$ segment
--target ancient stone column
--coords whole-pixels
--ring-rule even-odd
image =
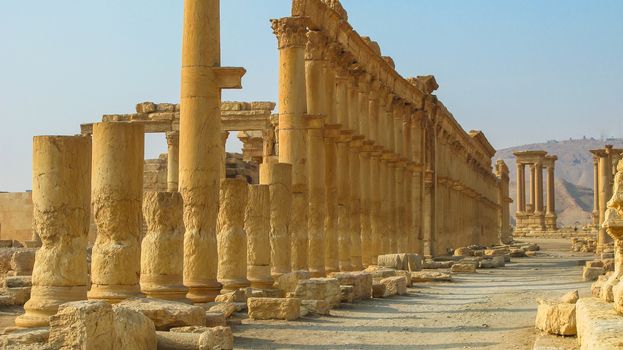
[[[517,178],[516,182],[517,200],[517,213],[524,213],[526,209],[525,206],[525,164],[517,162]]]
[[[325,164],[324,125],[327,113],[326,77],[324,57],[327,46],[326,39],[320,31],[308,31],[307,36],[307,43],[305,53],[305,63],[307,103],[307,122],[308,134],[307,153],[309,192],[309,212],[308,221],[309,245],[308,264],[311,277],[324,277],[325,273],[324,263],[325,251],[324,245],[325,237],[326,196],[325,181],[326,174]]]
[[[33,140],[33,155],[32,172],[33,188],[32,199],[34,208],[33,219],[33,230],[38,232],[42,243],[36,254],[32,275],[32,285],[30,298],[24,306],[25,314],[18,316],[15,322],[17,327],[46,327],[49,323],[49,317],[57,312],[59,305],[68,302],[86,299],[88,278],[87,273],[86,252],[90,213],[91,155],[91,138],[86,136],[36,136]]]
[[[167,192],[174,192],[178,191],[179,167],[179,132],[175,131],[167,132],[166,135],[168,149],[167,166]]]
[[[543,215],[543,168],[540,162],[535,165],[535,182],[536,180],[535,187],[535,201],[534,199],[535,207],[535,215]]]
[[[350,253],[352,269],[356,271],[363,269],[361,253],[361,233],[360,206],[361,184],[359,156],[360,151],[363,145],[363,138],[360,134],[352,137],[352,139],[349,145],[350,150],[349,157],[350,160],[349,165],[349,170],[350,196]]]
[[[218,216],[217,225],[218,259],[218,280],[223,286],[221,292],[222,294],[234,291],[238,289],[250,286],[250,282],[247,278],[247,239],[244,227],[245,209],[247,204],[248,192],[248,185],[246,181],[241,179],[222,179],[220,187],[220,208]]]
[[[291,271],[290,254],[291,247],[289,230],[290,224],[292,205],[292,195],[291,191],[292,181],[292,166],[288,164],[271,161],[260,164],[260,180],[261,184],[269,185],[270,195],[270,251],[271,275],[275,279],[282,275]]]
[[[292,250],[291,255],[291,267],[295,270],[306,270],[308,266],[308,202],[307,145],[307,134],[305,116],[307,107],[306,96],[305,55],[307,24],[307,19],[300,17],[288,17],[272,21],[272,28],[277,37],[280,56],[279,85],[279,161],[283,163],[292,164],[292,219],[290,229]]]
[[[601,252],[607,244],[613,242],[603,225],[605,218],[607,203],[611,196],[611,177],[612,175],[611,170],[612,166],[610,162],[607,152],[603,150],[599,150],[599,175],[600,173],[599,182],[599,198],[600,202],[599,205],[600,223],[601,225],[599,230],[598,239],[597,252]]]
[[[551,163],[547,169],[547,206],[546,213],[545,217],[547,230],[553,231],[557,230],[557,217],[555,209],[555,179],[554,175],[555,171],[555,165],[556,156],[550,157]]]
[[[593,208],[592,215],[593,225],[599,229],[599,199],[599,158],[595,155],[593,155],[593,162],[594,180],[593,184],[594,194]]]
[[[92,184],[92,206],[98,234],[92,252],[91,275],[92,284],[87,298],[108,301],[112,303],[140,295],[139,285],[140,267],[140,245],[142,221],[141,209],[142,205],[144,150],[144,128],[143,124],[123,123],[98,123],[93,125]]]
[[[141,291],[146,295],[151,298],[179,301],[186,301],[187,288],[183,286],[183,239],[184,235],[183,216],[183,202],[180,192],[146,192],[143,201],[143,216],[147,225],[147,232],[141,243],[141,270],[140,281]]]
[[[614,271],[607,281],[602,284],[600,291],[600,296],[602,300],[609,302],[614,301],[614,307],[617,312],[623,314],[623,221],[623,213],[620,211],[623,206],[623,162],[618,162],[617,167],[617,172],[615,176],[612,191],[613,195],[607,203],[607,209],[604,216],[604,222],[601,228],[605,230],[610,237],[614,239],[615,267]],[[607,168],[609,173],[612,168]]]
[[[309,269],[311,277],[325,277],[325,259],[324,250],[325,234],[324,230],[326,209],[325,180],[326,173],[325,164],[324,141],[324,116],[308,116],[308,158],[309,180],[309,214],[308,218],[309,236]]]
[[[219,293],[221,286],[217,281],[217,264],[216,223],[219,207],[219,187],[222,168],[223,155],[221,143],[221,88],[240,88],[240,80],[245,71],[241,68],[220,68],[220,0],[185,0],[182,58],[181,102],[180,111],[180,145],[179,190],[183,197],[185,233],[184,238],[184,285],[189,288],[188,298],[194,302],[211,302]]]
[[[501,243],[506,244],[512,242],[512,232],[510,231],[509,194],[509,172],[507,166],[503,160],[498,160],[496,163],[496,174],[499,181],[498,188],[498,192],[499,218],[499,235]]]
[[[362,264],[364,268],[370,265],[376,265],[377,262],[372,259],[372,241],[370,208],[371,204],[371,190],[370,186],[371,182],[370,173],[371,168],[370,161],[372,149],[372,145],[367,140],[366,143],[362,147],[360,155],[360,174],[361,196],[360,217],[361,229],[360,233]]]
[[[536,210],[536,164],[530,164],[530,203],[531,207],[527,210],[531,213],[534,214]]]
[[[370,198],[371,240],[371,260],[374,262],[378,261],[378,257],[381,253],[383,227],[381,223],[381,198],[380,160],[382,152],[382,147],[379,145],[375,145],[372,152],[370,154]]]
[[[220,140],[220,150],[219,152],[221,156],[220,169],[220,179],[223,179],[227,177],[227,162],[226,143],[230,133],[227,131],[222,131],[220,135],[221,135]]]
[[[393,150],[396,157],[394,177],[394,221],[396,236],[396,252],[401,253],[407,252],[407,234],[404,229],[405,224],[404,189],[404,169],[406,165],[405,160],[402,154],[403,150],[403,135],[404,103],[401,101],[396,101],[392,115],[393,119],[393,137],[394,141]]]
[[[326,125],[324,130],[325,150],[325,158],[326,162],[325,171],[326,212],[324,230],[325,228],[325,272],[328,273],[339,271],[338,230],[338,213],[339,209],[338,202],[338,165],[337,142],[340,130],[338,125],[334,124],[332,125]]]
[[[248,189],[248,198],[245,212],[244,223],[244,227],[247,237],[247,278],[250,282],[252,288],[261,289],[267,289],[271,288],[274,282],[271,273],[271,246],[270,234],[271,230],[270,221],[271,208],[270,197],[270,185],[250,185]]]

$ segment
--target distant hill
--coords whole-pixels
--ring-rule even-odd
[[[599,140],[586,138],[585,139],[558,141],[550,141],[543,143],[524,145],[498,150],[494,159],[503,159],[509,167],[511,180],[510,195],[514,202],[511,206],[511,213],[514,217],[516,198],[516,166],[513,152],[525,150],[545,150],[550,154],[558,156],[555,172],[556,180],[556,207],[559,225],[568,226],[577,224],[584,225],[590,223],[593,207],[593,159],[589,149],[604,148],[606,144],[612,144],[616,148],[623,148],[623,139],[613,139]],[[528,179],[529,174],[525,172]]]

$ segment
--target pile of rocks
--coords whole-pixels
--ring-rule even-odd
[[[35,258],[36,248],[26,248],[16,241],[6,240],[0,242],[1,246],[0,251],[0,305],[6,306],[13,305],[22,305],[29,299],[32,285],[32,272]]]
[[[598,280],[599,277],[604,275],[608,272],[614,271],[615,263],[613,258],[611,259],[597,259],[590,261],[586,261],[582,273],[582,277],[584,281],[593,281]]]
[[[595,239],[588,237],[584,238],[575,237],[571,239],[571,250],[574,252],[596,252],[597,242]]]
[[[576,303],[579,299],[579,295],[577,290],[568,293],[557,299],[539,299],[535,327],[544,332],[555,335],[568,336],[576,335]]]

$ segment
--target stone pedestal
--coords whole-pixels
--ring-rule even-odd
[[[270,190],[270,185],[251,185],[249,188],[248,199],[245,213],[244,224],[244,229],[247,235],[247,278],[250,282],[252,287],[258,289],[266,289],[271,288],[274,282],[271,273],[270,217],[271,213]]]
[[[59,305],[68,302],[86,299],[87,289],[87,278],[86,251],[90,212],[91,154],[91,141],[89,137],[77,136],[38,136],[33,139],[33,189],[32,198],[34,207],[33,222],[34,230],[39,233],[42,244],[36,255],[32,275],[32,287],[29,299],[24,306],[25,314],[18,317],[15,322],[18,327],[46,327],[49,323],[49,317],[57,312]]]
[[[107,301],[114,303],[129,298],[139,296],[140,256],[140,246],[142,219],[141,211],[143,184],[144,142],[144,128],[143,124],[123,123],[98,123],[93,126],[92,206],[98,234],[92,251],[91,276],[92,285],[87,298]]]
[[[217,224],[218,262],[218,280],[223,286],[221,292],[223,294],[235,291],[238,289],[250,286],[250,282],[246,279],[247,273],[247,239],[244,227],[245,210],[248,196],[248,186],[246,181],[241,179],[222,179],[220,187],[220,207]]]
[[[160,299],[187,302],[186,295],[188,290],[183,285],[183,242],[184,230],[182,213],[183,209],[182,196],[177,192],[145,192],[143,202],[143,216],[147,225],[147,232],[141,243],[141,271],[140,282],[141,290],[147,297]]]
[[[289,228],[292,208],[292,195],[291,191],[292,183],[292,166],[288,164],[270,162],[266,162],[260,165],[260,183],[269,185],[270,195],[270,247],[271,275],[275,279],[282,275],[291,271],[291,267],[290,249],[291,249]]]

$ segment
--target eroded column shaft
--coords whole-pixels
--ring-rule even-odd
[[[249,185],[248,199],[245,212],[244,227],[247,237],[247,278],[250,282],[252,288],[262,289],[271,288],[274,282],[271,273],[271,246],[270,234],[271,230],[270,219],[271,214],[270,185]]]

